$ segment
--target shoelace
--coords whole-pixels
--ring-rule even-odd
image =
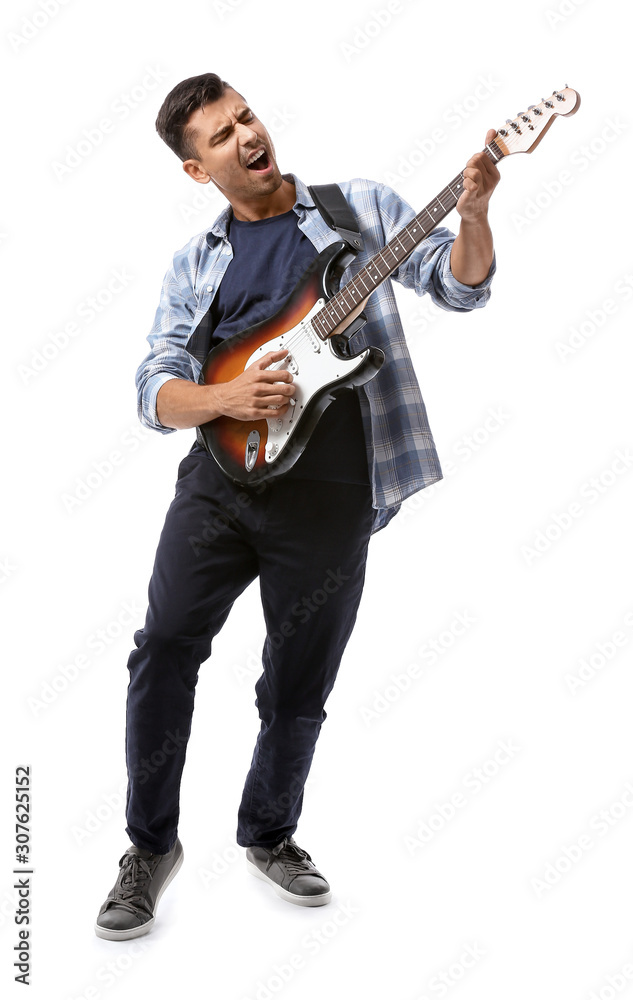
[[[144,859],[135,854],[127,854],[120,860],[121,869],[113,897],[112,902],[134,913],[139,906],[151,913],[151,908],[143,893],[146,889],[152,876],[152,871]]]
[[[271,856],[268,861],[266,868],[266,872],[275,860],[282,861],[289,874],[294,876],[303,874],[320,875],[313,863],[310,855],[304,850],[293,844],[288,843],[287,837],[283,839],[277,846],[271,849]]]

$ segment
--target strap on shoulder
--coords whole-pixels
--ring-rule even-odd
[[[352,253],[357,254],[363,247],[363,243],[353,211],[344,196],[338,183],[308,186],[308,189],[314,201],[319,212],[327,224],[340,235],[341,239],[345,241]]]

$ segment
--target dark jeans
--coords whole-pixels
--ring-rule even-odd
[[[166,515],[149,586],[149,604],[144,627],[134,634],[136,649],[130,653],[126,740],[128,782],[126,831],[135,845],[164,855],[175,844],[179,814],[180,783],[190,731],[199,665],[210,656],[212,640],[226,620],[236,598],[258,575],[267,632],[262,659],[263,672],[254,686],[261,725],[238,812],[237,842],[242,846],[272,846],[295,832],[302,807],[303,791],[325,713],[324,704],[334,684],[340,661],[354,624],[364,582],[367,548],[373,520],[370,486],[286,478],[249,488],[233,484],[197,442],[179,465],[175,496]]]

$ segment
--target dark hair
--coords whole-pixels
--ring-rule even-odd
[[[156,121],[156,130],[163,140],[182,161],[199,158],[195,143],[197,135],[196,130],[187,126],[190,116],[197,110],[220,99],[227,89],[232,89],[231,85],[212,72],[189,78],[176,85],[166,97],[159,111]]]

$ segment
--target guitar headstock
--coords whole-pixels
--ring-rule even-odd
[[[540,104],[529,106],[526,112],[520,112],[514,120],[508,120],[503,128],[499,129],[492,143],[487,146],[495,148],[504,156],[519,152],[531,152],[539,143],[557,116],[568,116],[576,112],[580,105],[580,94],[566,86],[562,91],[554,91],[551,97],[542,100]]]

